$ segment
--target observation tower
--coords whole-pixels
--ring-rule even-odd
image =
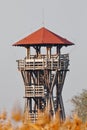
[[[15,46],[24,47],[26,50],[26,55],[24,59],[17,60],[18,64],[18,69],[21,73],[24,82],[25,92],[25,97],[24,95],[25,101],[25,111],[28,111],[29,117],[34,123],[38,117],[38,110],[43,111],[46,107],[52,118],[58,110],[59,108],[60,112],[60,117],[63,121],[65,118],[65,114],[62,96],[62,91],[65,79],[69,64],[69,54],[61,54],[61,48],[64,46],[69,46],[73,45],[73,43],[66,39],[52,32],[44,27],[43,27],[38,30],[34,32],[26,37],[12,45]]]

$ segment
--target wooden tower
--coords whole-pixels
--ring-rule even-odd
[[[21,60],[17,60],[18,64],[18,70],[20,71],[23,78],[25,89],[25,111],[28,111],[29,115],[29,118],[33,121],[35,121],[38,117],[38,110],[39,110],[43,111],[45,108],[49,108],[47,109],[51,116],[55,115],[56,111],[58,111],[59,108],[60,110],[60,117],[61,119],[65,119],[65,114],[63,102],[62,97],[62,91],[65,79],[66,74],[68,70],[69,60],[69,54],[61,54],[61,48],[64,46],[69,46],[74,44],[66,39],[65,39],[58,35],[43,27],[42,28],[33,33],[29,35],[23,39],[12,45],[15,46],[21,46],[26,48],[26,56],[25,58]],[[35,54],[33,53],[32,48],[36,49],[35,50]],[[44,55],[43,53],[44,51]]]

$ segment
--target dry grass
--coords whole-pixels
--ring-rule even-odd
[[[30,121],[26,120],[24,123],[25,117],[21,112],[22,111],[13,110],[11,114],[10,120],[9,117],[8,118],[7,113],[5,111],[0,114],[0,130],[87,130],[87,122],[83,123],[76,115],[74,115],[72,120],[68,118],[64,121],[60,121],[58,114],[59,115],[57,112],[56,114],[54,118],[55,119],[50,119],[49,116],[50,115],[46,112],[43,113],[45,114],[41,113],[40,112],[40,116],[39,118],[35,124],[30,123]]]

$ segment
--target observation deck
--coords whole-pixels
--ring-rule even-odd
[[[68,68],[69,62],[69,54],[62,54],[59,56],[51,55],[51,58],[47,58],[46,55],[41,55],[37,58],[35,55],[31,55],[29,59],[25,58],[24,60],[20,59],[21,60],[17,60],[18,64],[18,69],[19,71],[26,70],[42,70],[46,69],[51,70],[58,70],[56,69],[61,70],[66,70]]]
[[[38,85],[40,86],[32,85],[30,86],[25,86],[25,95],[26,99],[28,97],[44,97],[44,86]]]

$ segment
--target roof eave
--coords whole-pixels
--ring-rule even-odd
[[[33,43],[25,44],[27,43],[23,44],[16,44],[16,43],[11,46],[21,46],[25,47],[30,46],[50,46],[48,45],[53,46],[67,46],[76,45],[73,43],[69,44],[65,43],[61,43],[63,44],[59,43],[44,43],[46,44],[42,43],[44,44],[40,43],[35,43],[31,44]]]

